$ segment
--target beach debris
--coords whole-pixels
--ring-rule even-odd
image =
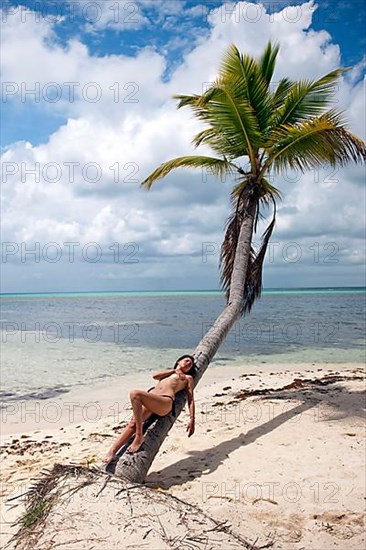
[[[93,542],[99,550],[106,550],[120,545],[123,538],[129,540],[130,547],[141,548],[147,544],[149,548],[170,548],[174,550],[189,549],[202,550],[210,548],[225,548],[225,550],[258,550],[272,546],[274,542],[270,540],[265,546],[257,546],[232,530],[228,521],[217,520],[206,513],[196,505],[187,502],[152,484],[133,484],[111,474],[107,474],[92,466],[88,468],[72,464],[55,464],[51,470],[44,470],[26,493],[19,496],[25,500],[25,510],[14,525],[19,529],[3,550],[13,548],[17,550],[41,550],[60,546],[69,549],[80,548],[79,544],[88,542],[88,549]],[[103,509],[109,511],[101,520],[101,513]],[[87,489],[89,498],[85,498],[83,489]],[[108,528],[113,525],[119,525],[118,529]]]
[[[253,505],[259,502],[263,501],[268,502],[275,505],[278,505],[278,502],[268,498],[259,497],[261,498],[257,498],[252,501],[252,505]]]
[[[97,459],[95,455],[94,455],[90,457],[86,457],[85,461],[86,463],[86,465],[89,469],[90,464],[95,463]]]
[[[326,386],[337,382],[344,381],[364,380],[365,376],[349,376],[332,374],[328,374],[321,378],[316,378],[312,379],[308,378],[304,379],[295,378],[291,383],[278,388],[268,388],[252,390],[243,390],[234,395],[234,399],[239,400],[245,399],[253,396],[264,395],[295,389],[300,389],[315,386]],[[324,393],[324,390],[318,389],[319,392]],[[231,401],[227,404],[235,403],[235,401]]]

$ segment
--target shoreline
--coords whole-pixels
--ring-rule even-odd
[[[326,550],[357,550],[365,544],[364,514],[366,489],[363,475],[365,463],[364,413],[365,366],[361,364],[308,363],[288,365],[257,365],[228,369],[208,369],[195,391],[196,411],[196,432],[188,439],[185,429],[189,419],[187,407],[176,421],[160,449],[147,475],[146,483],[198,507],[217,521],[229,521],[235,532],[260,546],[275,540],[274,548],[297,550],[305,547]],[[120,412],[115,416],[111,413],[94,422],[75,422],[64,427],[56,424],[41,429],[39,424],[33,432],[29,423],[18,432],[10,432],[2,438],[2,539],[7,541],[15,531],[12,524],[23,509],[22,499],[8,500],[26,492],[32,481],[45,469],[49,470],[57,463],[101,467],[101,460],[128,418]],[[100,496],[109,513],[101,520],[100,501],[88,498],[78,503],[86,517],[100,524],[99,536],[107,536],[105,545],[97,544],[103,550],[114,547],[111,541],[121,548],[121,523],[110,521],[110,514],[121,514],[120,504],[108,493]],[[102,386],[83,398],[100,398],[100,405],[107,406],[121,389],[117,387],[110,388],[110,394],[102,399]],[[85,519],[74,526],[76,539],[90,536],[90,523]],[[146,530],[138,531],[127,542],[150,548],[143,536]],[[52,535],[61,547],[67,540],[67,528]],[[62,507],[66,522],[72,521],[73,514]],[[57,518],[62,509],[56,509]],[[146,516],[147,527],[151,520]]]

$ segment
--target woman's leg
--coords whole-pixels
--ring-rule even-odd
[[[131,452],[136,452],[142,444],[144,439],[142,431],[142,411],[144,406],[152,412],[161,416],[169,413],[172,407],[172,401],[169,397],[161,396],[148,392],[140,390],[132,390],[130,393],[130,397],[136,423],[135,439],[128,449]]]
[[[112,461],[115,457],[119,449],[125,444],[126,444],[135,432],[136,428],[136,421],[133,415],[129,422],[121,434],[113,444],[109,450],[107,455],[103,460],[103,462],[108,463]],[[142,416],[142,423],[146,420],[151,416],[152,412],[145,407],[143,407]]]

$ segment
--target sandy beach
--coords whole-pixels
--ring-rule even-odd
[[[364,514],[365,510],[365,373],[363,364],[313,364],[279,365],[260,364],[225,369],[209,368],[195,391],[196,409],[196,433],[188,440],[185,429],[188,419],[187,408],[177,420],[160,450],[147,476],[146,485],[164,497],[171,495],[195,507],[219,523],[228,524],[233,532],[258,548],[333,550],[359,549],[365,546]],[[24,510],[23,499],[15,497],[26,492],[32,481],[55,464],[101,467],[102,459],[112,440],[130,417],[131,410],[127,401],[128,389],[150,385],[148,374],[140,373],[138,377],[128,378],[112,387],[105,384],[92,389],[72,392],[57,400],[14,405],[2,410],[1,495],[1,542],[4,547],[16,530],[12,523]],[[152,507],[144,518],[146,530],[132,529],[133,521],[139,515],[137,501],[129,513],[131,522],[120,517],[121,505],[110,488],[97,499],[82,499],[62,508],[63,518],[60,524],[60,507],[50,514],[46,525],[33,548],[97,549],[128,548],[177,548],[152,530],[154,512]],[[163,525],[184,525],[183,519],[177,524],[172,507],[160,516]],[[241,548],[240,541],[229,546],[218,537],[212,548]],[[204,548],[203,542],[196,539],[196,548]],[[72,506],[78,506],[77,524]],[[12,542],[7,548],[16,548]]]

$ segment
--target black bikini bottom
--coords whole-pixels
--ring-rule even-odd
[[[157,415],[156,416],[162,417],[166,416],[170,414],[170,412],[173,414],[173,416],[176,416],[175,403],[175,401],[173,397],[169,395],[160,394],[161,396],[168,397],[172,400],[172,407],[171,411],[168,413],[164,415],[159,415],[155,413],[153,413]],[[149,392],[156,387],[154,386],[147,390]]]

